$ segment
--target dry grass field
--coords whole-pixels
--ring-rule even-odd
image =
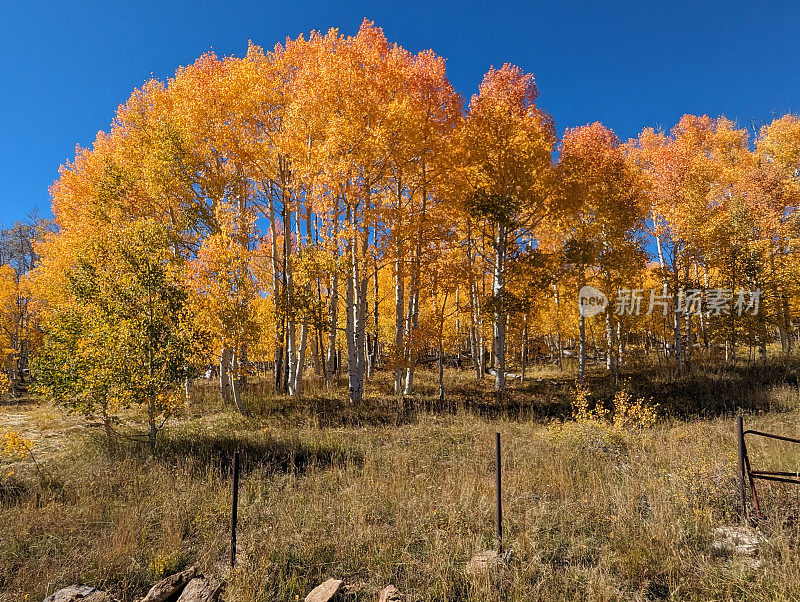
[[[377,591],[391,582],[411,600],[795,600],[800,598],[800,525],[795,521],[800,504],[800,487],[758,484],[767,515],[757,528],[764,538],[754,556],[714,548],[715,527],[739,525],[734,420],[737,406],[744,408],[747,426],[799,436],[800,398],[794,364],[778,363],[764,368],[718,373],[700,371],[677,382],[653,369],[648,377],[631,373],[627,386],[634,396],[658,404],[659,418],[652,427],[600,419],[571,419],[575,385],[550,367],[536,372],[501,401],[453,370],[447,374],[448,390],[456,392],[445,407],[435,407],[435,374],[421,374],[421,394],[403,404],[388,393],[389,381],[376,378],[362,407],[354,408],[323,390],[309,390],[304,401],[288,401],[251,385],[247,401],[254,415],[246,419],[219,405],[211,385],[198,385],[190,408],[166,425],[154,455],[140,438],[136,414],[125,415],[113,440],[84,419],[30,400],[0,405],[0,425],[33,441],[33,454],[0,466],[0,601],[36,600],[71,583],[87,583],[110,591],[122,601],[136,601],[154,581],[193,563],[228,580],[226,601],[300,600],[319,582],[331,576],[345,580],[344,600],[377,600]],[[494,547],[494,432],[502,433],[505,544],[512,552],[506,567],[472,575],[464,566],[476,552]],[[232,452],[243,454],[239,518],[239,566],[227,574]],[[797,471],[800,451],[787,444],[752,442],[753,466]],[[590,380],[590,403],[609,406],[616,387],[599,375]]]

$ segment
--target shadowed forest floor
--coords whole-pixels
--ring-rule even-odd
[[[746,426],[799,437],[800,405],[796,363],[775,361],[765,368],[720,371],[700,370],[679,379],[654,370],[626,374],[628,389],[659,404],[660,419],[653,428],[618,430],[604,423],[569,421],[575,383],[552,367],[532,371],[526,383],[514,382],[507,398],[495,398],[488,381],[480,388],[465,373],[447,372],[448,404],[435,405],[435,373],[421,372],[419,394],[403,403],[389,393],[389,375],[380,373],[362,407],[351,408],[334,393],[310,385],[303,401],[285,400],[254,384],[245,398],[254,415],[246,419],[221,406],[211,385],[198,385],[186,414],[167,423],[154,455],[141,438],[137,414],[127,414],[116,428],[124,435],[109,441],[100,426],[33,401],[0,404],[0,424],[33,439],[35,459],[3,464],[0,479],[0,601],[37,600],[71,583],[87,583],[113,592],[121,601],[137,600],[156,579],[196,562],[207,572],[223,573],[229,545],[230,463],[234,449],[242,452],[238,568],[230,575],[226,600],[296,600],[327,577],[345,579],[345,600],[377,600],[377,591],[391,582],[411,600],[726,600],[730,599],[787,600],[800,598],[800,527],[793,519],[800,509],[800,486],[758,483],[767,517],[758,527],[767,538],[755,558],[714,549],[714,528],[738,524],[734,414],[744,407]],[[494,431],[500,431],[503,445],[505,544],[513,552],[508,566],[500,572],[473,576],[463,566],[477,552],[494,546]],[[799,470],[800,448],[753,440],[750,452],[754,467]],[[613,381],[599,373],[589,380],[593,402],[608,403],[616,389]]]

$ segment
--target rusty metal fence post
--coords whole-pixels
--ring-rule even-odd
[[[234,452],[233,467],[233,482],[232,503],[231,526],[231,538],[230,559],[231,567],[235,568],[236,550],[236,534],[237,524],[238,502],[239,474],[239,462],[240,456],[239,451]]]
[[[800,444],[800,439],[785,436],[751,429],[745,430],[743,426],[743,418],[739,416],[736,423],[738,452],[738,483],[741,502],[741,515],[743,519],[750,520],[747,504],[747,486],[749,485],[753,508],[756,520],[762,519],[759,499],[754,480],[762,480],[800,485],[800,471],[772,470],[752,470],[745,440],[745,436],[757,437],[794,444]]]
[[[500,433],[496,432],[495,436],[496,460],[496,519],[497,541],[497,547],[498,555],[502,553],[502,502],[501,487],[502,483],[501,470],[501,454]]]
[[[747,501],[745,479],[746,477],[745,448],[743,422],[742,416],[737,416],[736,421],[737,444],[738,450],[738,477],[740,500],[741,505],[740,514],[742,520],[747,520]]]

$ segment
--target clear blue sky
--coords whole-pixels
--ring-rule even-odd
[[[695,2],[661,1],[574,3],[565,1],[533,2],[379,2],[182,2],[28,2],[4,0],[0,9],[0,124],[0,224],[9,224],[37,207],[46,215],[49,211],[48,187],[56,177],[58,166],[74,155],[75,144],[89,145],[98,130],[107,128],[119,103],[152,74],[163,79],[210,48],[222,55],[243,55],[249,39],[265,47],[312,29],[340,28],[344,33],[354,33],[365,16],[383,27],[388,38],[414,51],[430,47],[447,58],[450,80],[468,99],[489,66],[512,62],[535,74],[541,94],[540,105],[554,115],[559,130],[599,119],[627,140],[647,125],[670,127],[685,113],[726,114],[744,125],[759,124],[800,105],[800,5],[796,2]]]

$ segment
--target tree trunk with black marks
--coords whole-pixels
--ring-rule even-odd
[[[219,379],[220,391],[222,400],[225,404],[229,403],[231,399],[230,382],[229,374],[231,361],[232,352],[231,347],[223,346],[221,350],[219,366]]]

